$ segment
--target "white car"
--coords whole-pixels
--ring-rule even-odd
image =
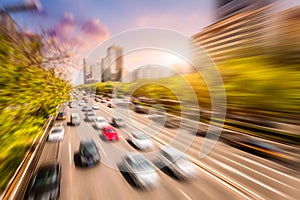
[[[70,106],[70,108],[76,108],[76,104],[75,103],[71,103]]]
[[[158,174],[154,168],[148,160],[140,154],[134,153],[130,154],[126,154],[122,159],[123,166],[126,171],[132,178],[138,187],[149,189],[147,188],[156,188],[160,182],[160,178]]]
[[[95,118],[95,125],[97,129],[102,129],[107,126],[109,125],[107,121],[102,117],[99,116]]]
[[[139,131],[131,131],[133,132],[129,132],[128,136],[130,141],[137,147],[142,150],[145,150],[153,148],[153,143],[150,138],[141,132]]]
[[[176,177],[183,179],[187,179],[196,178],[197,176],[197,169],[195,165],[181,152],[173,147],[169,146],[168,147],[164,147],[160,150],[160,154],[159,157],[160,161],[163,166],[168,168],[173,172]]]
[[[63,126],[56,126],[52,128],[50,132],[48,137],[48,141],[59,141],[63,139],[64,135],[64,130]]]
[[[85,106],[85,103],[82,101],[80,101],[79,104],[79,106]]]
[[[88,112],[85,114],[86,120],[87,121],[89,121],[90,122],[95,120],[95,116],[94,112]]]
[[[101,109],[100,108],[99,105],[95,104],[94,104],[92,108],[92,109],[97,110]]]

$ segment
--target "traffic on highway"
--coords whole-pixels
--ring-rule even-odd
[[[199,158],[199,150],[205,138],[201,137],[195,137],[187,132],[176,139],[176,129],[163,127],[154,135],[148,132],[146,127],[153,129],[158,128],[159,124],[149,124],[149,115],[118,107],[118,103],[114,103],[115,108],[109,108],[109,101],[104,103],[91,96],[83,96],[69,104],[66,103],[59,108],[65,114],[66,118],[57,118],[51,130],[35,171],[30,182],[27,187],[25,199],[143,199],[291,199],[297,199],[300,195],[299,191],[300,181],[299,171],[292,170],[279,162],[247,152],[221,141],[219,141],[212,152],[204,158]],[[193,140],[189,147],[182,152],[181,145],[192,138]],[[53,130],[63,129],[63,136],[53,136]],[[130,113],[131,119],[126,118],[126,112]],[[113,101],[122,103],[123,99],[117,99]],[[74,124],[74,118],[79,121]],[[83,103],[81,98],[85,99]]]

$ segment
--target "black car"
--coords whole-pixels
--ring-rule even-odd
[[[80,160],[82,165],[85,166],[91,167],[98,163],[100,163],[101,159],[99,152],[97,147],[92,139],[85,139],[80,143],[79,152]]]
[[[58,199],[60,192],[61,167],[59,163],[58,162],[54,162],[54,163],[44,165],[40,167],[30,181],[25,194],[25,199],[28,200],[32,200],[30,199],[36,200],[53,199]]]

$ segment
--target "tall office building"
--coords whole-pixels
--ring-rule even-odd
[[[83,58],[83,76],[84,84],[87,84],[87,77],[88,73],[87,68],[86,60],[87,59]]]
[[[102,78],[102,71],[101,64],[100,62],[97,62],[93,63],[90,65],[91,69],[91,82],[101,82]]]
[[[102,74],[102,82],[111,81],[121,81],[121,79],[123,72],[123,51],[121,47],[115,46],[110,46],[107,50],[107,55],[101,60]]]
[[[291,8],[281,12],[280,14],[276,15],[276,21],[275,25],[276,29],[275,28],[274,34],[276,39],[274,42],[274,46],[272,49],[276,50],[279,60],[291,63],[298,64],[300,63],[300,57],[299,59],[300,51],[300,6],[296,6],[296,7]]]
[[[268,5],[264,0],[264,4],[260,3],[260,0],[254,0],[250,1],[246,0],[234,0],[230,1],[220,1],[218,11],[217,9],[218,14],[216,15],[219,20],[204,29],[200,32],[192,36],[193,39],[203,48],[204,48],[212,60],[217,63],[233,58],[251,56],[253,56],[267,50],[273,42],[273,37],[272,37],[274,21],[272,17],[273,9],[272,1],[266,1],[270,3]],[[238,7],[240,2],[245,7]],[[199,51],[195,49],[195,53],[199,53]]]
[[[260,8],[275,2],[275,0],[217,0],[216,20],[218,21],[234,15],[242,12],[249,11],[253,11]]]
[[[145,65],[136,69],[129,71],[125,74],[123,82],[134,82],[138,80],[139,79],[147,79],[154,80],[156,79],[170,77],[176,75],[176,73],[174,69],[168,67],[157,65]]]

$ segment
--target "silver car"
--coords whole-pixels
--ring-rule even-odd
[[[139,131],[133,131],[129,133],[128,134],[129,140],[137,147],[142,150],[152,149],[153,148],[153,144],[150,138],[141,132]]]
[[[164,147],[160,150],[160,154],[159,156],[160,160],[164,167],[168,167],[178,178],[186,179],[195,178],[197,177],[197,169],[195,165],[181,152],[173,147],[169,146],[165,147]]]
[[[90,122],[95,120],[95,116],[94,112],[88,112],[85,114],[86,120],[87,121],[89,121]]]
[[[63,126],[57,127],[59,126],[56,126],[52,128],[48,136],[48,141],[58,141],[63,140],[64,136],[64,128]]]
[[[136,184],[138,186],[145,189],[153,188],[157,187],[160,181],[160,177],[159,176],[150,162],[144,157],[140,154],[134,153],[132,154],[128,154],[123,157],[122,162],[125,169],[132,178]]]

